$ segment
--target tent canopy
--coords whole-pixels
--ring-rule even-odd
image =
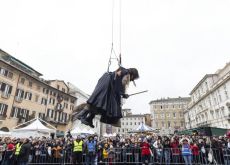
[[[2,137],[11,136],[11,132],[8,132],[0,131],[0,137]]]
[[[15,129],[12,130],[12,132],[16,132],[27,131],[38,131],[42,132],[55,133],[56,131],[56,129],[52,126],[48,124],[51,128],[46,127],[44,124],[42,124],[39,118],[37,118],[32,120],[28,122],[26,123],[28,123],[32,121],[33,121],[33,122],[26,126],[22,128],[16,128],[22,126],[20,125],[16,126]]]
[[[141,124],[137,127],[130,131],[130,133],[134,133],[147,132],[152,132],[156,130],[148,126],[143,123]]]
[[[87,129],[85,128],[81,129],[77,127],[73,129],[73,131],[72,129],[70,133],[73,135],[76,134],[95,134],[95,132],[91,129]]]

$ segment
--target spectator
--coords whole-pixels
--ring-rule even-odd
[[[12,143],[10,139],[7,139],[6,142],[7,143],[7,147],[5,151],[6,151],[5,154],[4,159],[2,165],[11,165],[12,163],[14,151],[14,147],[15,147],[13,143]]]
[[[95,165],[96,151],[96,145],[97,145],[96,141],[95,141],[93,136],[90,136],[87,142],[86,143],[86,165],[92,164],[90,165]]]
[[[18,159],[19,165],[27,165],[29,158],[29,157],[31,150],[31,142],[30,144],[29,139],[25,139],[22,145],[20,150]]]
[[[185,164],[186,165],[192,165],[192,159],[191,155],[192,157],[191,148],[188,142],[187,138],[183,138],[185,139],[182,139],[182,148],[181,152],[182,150],[182,154]]]
[[[72,154],[73,160],[73,165],[80,164],[82,164],[82,160],[83,146],[84,144],[80,136],[77,136],[77,138],[73,143],[73,148],[72,146],[73,150],[73,156]]]
[[[151,156],[150,149],[150,144],[148,143],[146,137],[143,142],[143,144],[142,142],[140,146],[141,148],[141,152],[142,160],[143,164],[148,164],[150,161],[150,154]]]
[[[165,137],[163,143],[163,151],[165,160],[165,164],[168,165],[169,165],[171,161],[170,158],[170,153],[171,155],[170,150],[170,139],[167,137]]]
[[[199,158],[199,147],[198,147],[196,142],[194,143],[192,143],[190,144],[192,152],[192,159],[195,164],[196,164],[200,163]]]
[[[177,136],[173,137],[172,137],[171,141],[170,146],[172,153],[172,155],[173,163],[178,164],[180,160],[180,154],[179,145],[179,141]]]

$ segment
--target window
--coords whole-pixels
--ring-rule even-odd
[[[45,119],[43,118],[45,118],[45,114],[43,113],[39,113],[39,118]]]
[[[60,87],[58,84],[57,87],[58,91]]]
[[[66,102],[66,107],[68,110],[68,104]]]
[[[51,119],[52,114],[52,110],[50,109],[48,109],[47,112],[47,117],[50,117]]]
[[[43,98],[42,97],[41,104],[43,105],[47,105],[47,99]]]
[[[29,81],[29,87],[32,87],[32,81]]]
[[[181,121],[181,127],[185,126],[184,125],[184,123],[185,122]]]
[[[24,91],[20,89],[17,89],[16,92],[16,96],[20,98],[23,98],[24,96]]]
[[[12,86],[4,83],[0,82],[0,91],[1,91],[5,94],[11,94],[12,90]]]
[[[0,114],[1,116],[5,116],[7,112],[8,106],[8,105],[1,103],[0,104]]]
[[[164,122],[162,122],[162,127],[164,127]]]
[[[62,91],[65,92],[65,90],[66,89],[62,88]]]
[[[23,84],[25,83],[25,78],[21,78],[20,83]]]
[[[11,115],[9,116],[16,118],[19,116],[20,112],[21,109],[16,107],[13,107],[11,113]]]
[[[132,122],[130,122],[130,125],[132,125]]]
[[[7,77],[9,72],[7,72],[9,71],[3,68],[0,68],[0,74],[6,77]]]
[[[176,113],[173,113],[173,117],[175,118],[176,117]]]
[[[168,128],[171,127],[171,123],[172,122],[168,121]]]
[[[27,100],[32,100],[32,93],[28,92],[26,92],[25,95],[24,99],[25,98]]]
[[[133,124],[136,125],[136,122]]]

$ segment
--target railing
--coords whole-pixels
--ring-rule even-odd
[[[11,96],[10,95],[9,93],[2,92],[4,93],[1,93],[1,97],[7,99]]]
[[[106,164],[110,165],[115,164],[149,164],[157,165],[164,164],[168,165],[171,164],[181,164],[181,165],[185,164],[185,158],[189,160],[191,159],[192,164],[195,165],[215,164],[222,165],[222,164],[229,165],[230,163],[230,149],[225,148],[215,149],[206,148],[205,152],[201,151],[194,153],[190,156],[184,157],[181,153],[181,149],[176,148],[174,149],[151,149],[152,154],[146,156],[142,154],[142,149],[138,148],[116,148],[108,149],[106,158],[104,153],[103,155],[103,150],[99,150],[95,153],[87,153],[77,154],[72,152],[70,148],[64,150],[60,150],[60,152],[53,152],[51,153],[46,150],[35,150],[32,155],[29,156],[29,165],[38,164],[58,164],[60,165],[75,164],[75,160],[78,159],[84,164],[90,163],[89,161],[91,160],[91,164]],[[16,161],[21,161],[14,157],[11,162]],[[3,157],[3,162],[7,160],[7,156]],[[9,155],[8,153],[3,155]]]
[[[15,96],[15,101],[19,103],[21,103],[23,99],[21,97],[17,96]]]

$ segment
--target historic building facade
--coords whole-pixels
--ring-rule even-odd
[[[191,97],[191,101],[185,113],[185,118],[186,128],[194,128],[202,126],[202,127],[206,126],[230,129],[230,63],[227,63],[224,68],[220,69],[216,73],[212,74],[208,74],[203,77],[190,93]]]
[[[150,105],[150,109],[152,117],[152,127],[156,129],[159,129],[162,134],[173,134],[175,130],[182,130],[185,128],[184,119],[184,112],[187,107],[188,103],[190,102],[190,98],[188,97],[179,97],[177,98],[172,98],[160,99],[154,100],[149,103]]]
[[[42,118],[42,119],[47,121],[57,128],[57,131],[62,133],[71,126],[70,120],[72,111],[77,100],[75,96],[69,94],[69,88],[64,81],[54,80],[48,81],[41,78],[42,74],[38,72],[29,66],[5,52],[0,49],[0,129],[5,130],[10,130],[17,125],[30,120],[36,117]]]
[[[132,114],[131,109],[122,109],[123,118],[121,118],[121,127],[119,128],[117,128],[117,133],[122,134],[126,134],[130,131],[131,131],[136,128],[143,123],[143,124],[147,124],[146,123],[147,118],[149,120],[148,116],[150,115],[146,114]]]

